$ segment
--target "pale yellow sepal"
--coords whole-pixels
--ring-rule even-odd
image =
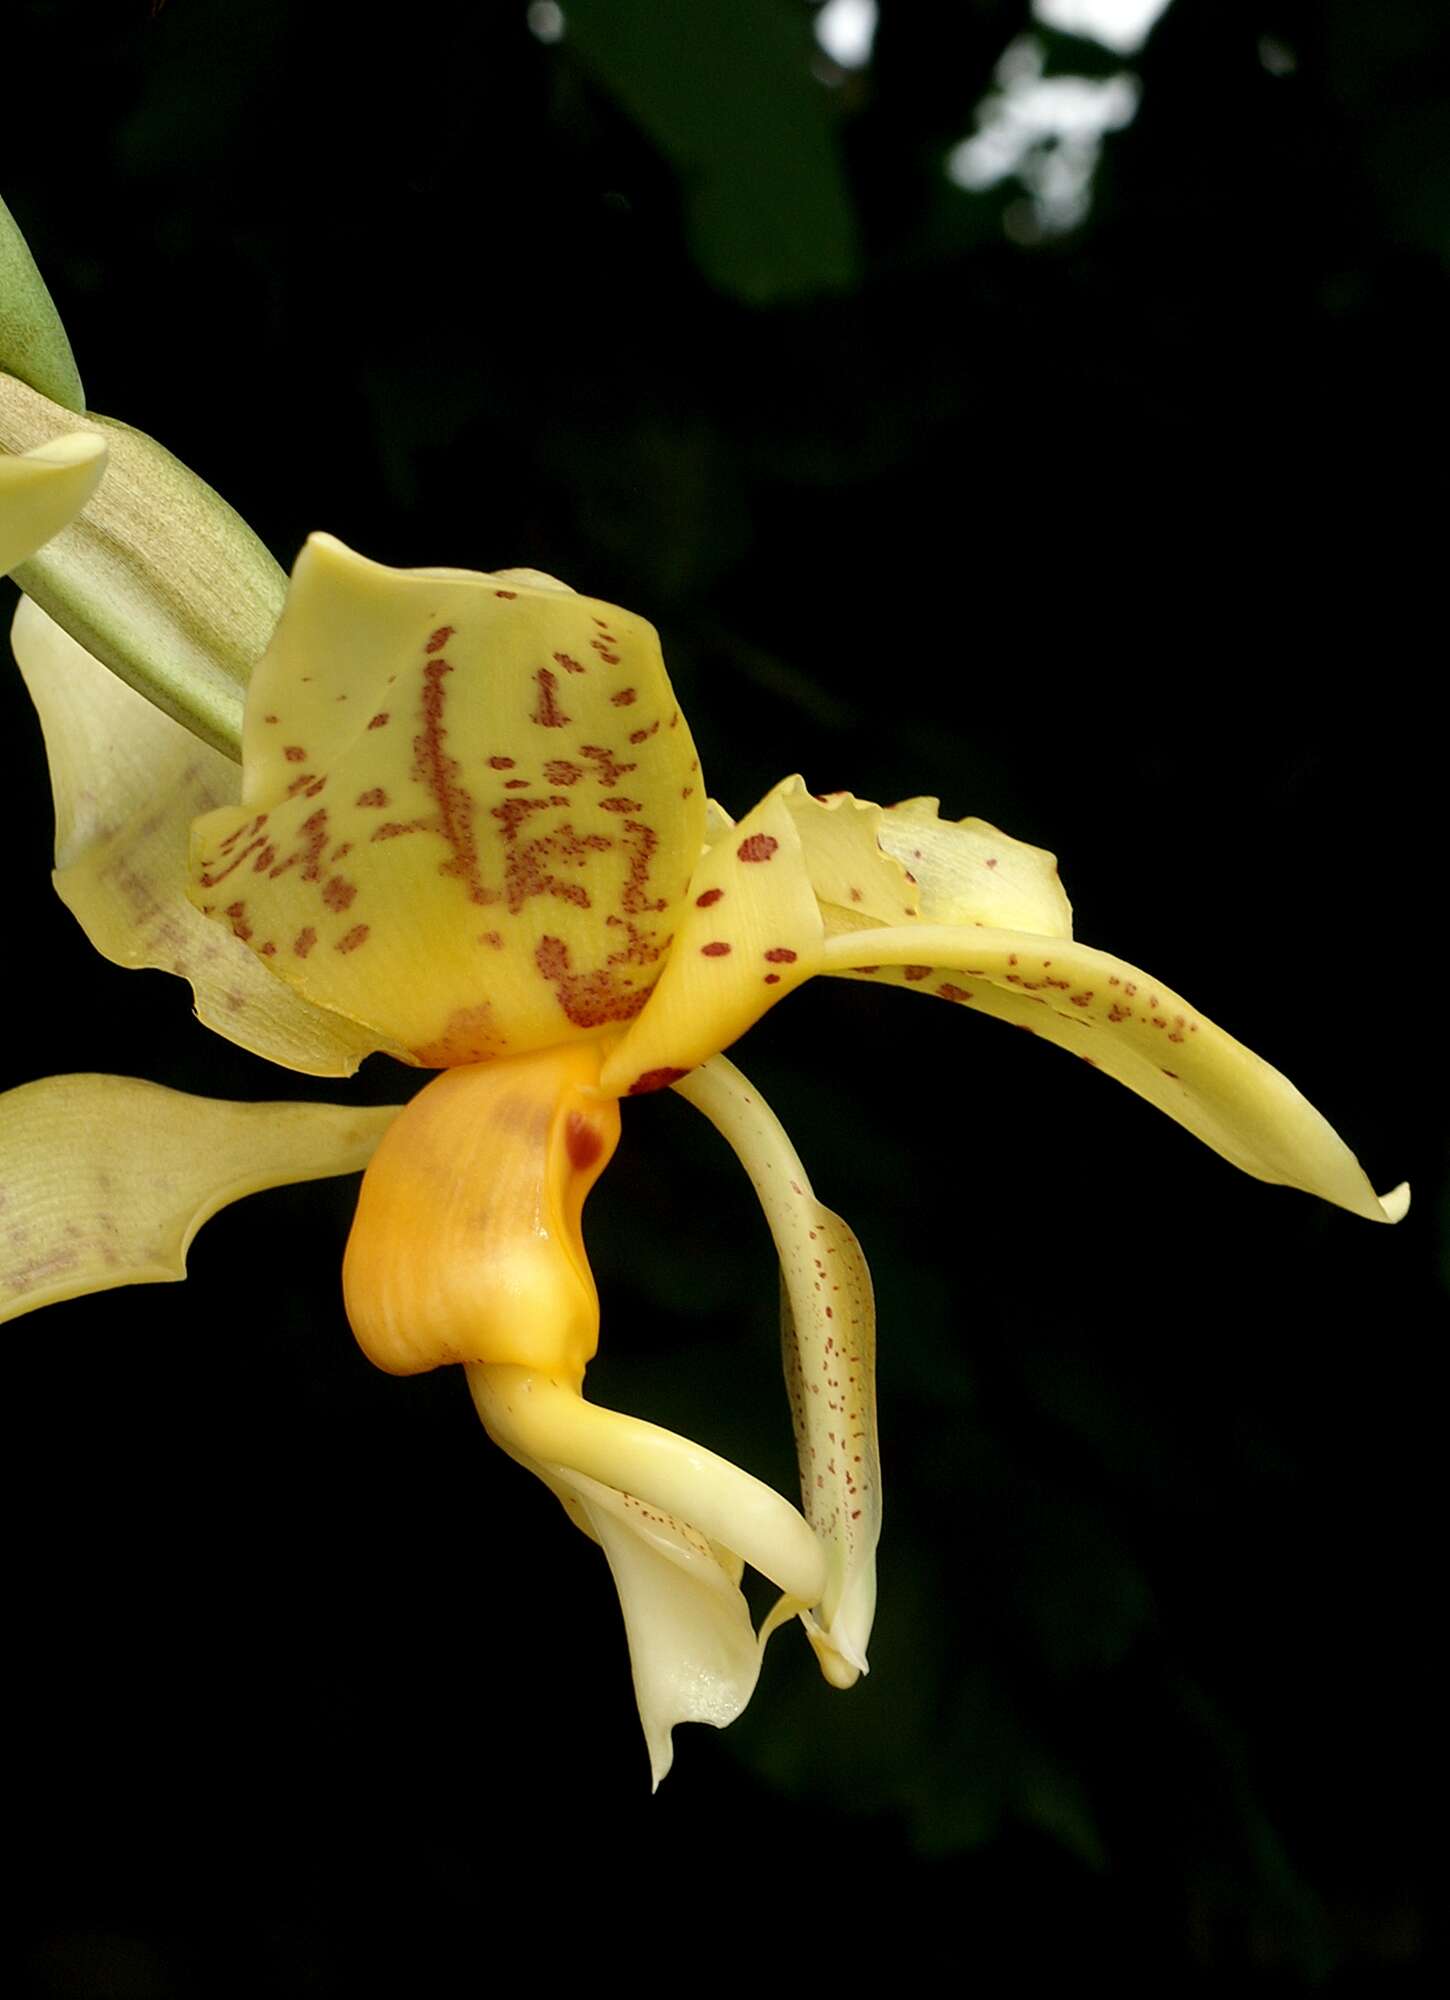
[[[239,794],[239,767],[158,710],[91,657],[27,598],[20,600],[11,639],[44,732],[56,807],[56,889],[102,955],[124,967],[153,967],[188,979],[199,1019],[224,1037],[279,1065],[314,1075],[351,1075],[380,1038],[313,1005],[276,978],[243,942],[202,918],[187,896],[187,844],[191,819]]]
[[[13,376],[74,413],[82,413],[85,406],[81,381],[61,319],[18,225],[5,203],[0,199],[0,372]]]
[[[0,451],[21,452],[76,430],[103,440],[108,450],[107,473],[84,512],[18,568],[15,581],[89,653],[213,748],[238,758],[245,687],[281,610],[286,578],[256,536],[214,491],[154,441],[126,426],[91,413],[81,418],[8,376],[0,375]]]
[[[657,1789],[673,1762],[672,1730],[681,1721],[724,1728],[739,1717],[751,1698],[758,1679],[763,1641],[757,1638],[738,1580],[704,1537],[644,1502],[576,1474],[572,1485],[594,1535],[604,1549],[620,1600],[630,1653],[633,1684],[650,1759],[652,1786]]]
[[[576,1523],[604,1546],[620,1595],[630,1647],[634,1681],[656,1786],[671,1766],[671,1728],[682,1720],[724,1726],[741,1712],[755,1686],[760,1650],[772,1626],[756,1640],[739,1582],[742,1560],[766,1575],[793,1601],[818,1603],[826,1584],[827,1564],[815,1535],[794,1508],[758,1480],[706,1449],[655,1425],[586,1402],[567,1385],[518,1368],[470,1364],[466,1370],[476,1406],[491,1438],[550,1485]]]
[[[860,1245],[845,1222],[817,1200],[801,1161],[779,1121],[739,1069],[717,1056],[676,1084],[675,1089],[709,1118],[736,1152],[749,1175],[770,1226],[781,1262],[782,1353],[799,1461],[803,1512],[826,1552],[827,1578],[818,1607],[787,1597],[772,1615],[762,1639],[784,1615],[799,1615],[828,1681],[847,1688],[865,1671],[876,1597],[876,1552],[883,1520],[875,1393],[875,1308],[870,1276]]]
[[[89,501],[104,474],[107,452],[104,439],[87,433],[70,432],[18,454],[0,454],[0,574],[8,573],[54,538]]]
[[[1214,1024],[1168,987],[1127,962],[1064,938],[926,925],[863,929],[831,937],[824,951],[824,971],[900,984],[1006,1020],[1066,1049],[1121,1081],[1252,1177],[1301,1189],[1373,1221],[1399,1221],[1410,1205],[1406,1185],[1380,1198],[1334,1129],[1283,1075]]]
[[[705,800],[693,747],[671,692],[653,627],[625,611],[523,575],[389,570],[319,534],[300,555],[277,634],[253,680],[247,709],[243,806],[208,816],[195,830],[193,896],[206,913],[244,927],[255,950],[272,946],[272,969],[316,1002],[370,1025],[436,1067],[464,1064],[605,1034],[637,1013],[657,977],[701,842]]]
[[[195,1097],[129,1078],[79,1073],[25,1085],[0,1096],[0,1319],[12,1318],[53,1302],[122,1285],[183,1279],[187,1249],[198,1228],[222,1207],[260,1189],[362,1170],[395,1112],[395,1107],[355,1108],[305,1103],[235,1104]]]

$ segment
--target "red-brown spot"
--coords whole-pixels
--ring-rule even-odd
[[[505,781],[504,789],[528,789],[531,781],[521,778],[513,778]]]
[[[450,625],[444,625],[435,629],[425,644],[424,650],[426,654],[433,655],[440,651],[447,642],[453,635],[455,628]]]
[[[581,674],[586,671],[586,667],[564,652],[556,652],[552,655],[554,660],[564,671],[575,674]]]
[[[776,947],[767,950],[764,954],[765,960],[770,963],[787,964],[797,962],[797,953],[792,949],[784,947]]]
[[[905,980],[909,982],[916,983],[929,977],[933,969],[930,965],[919,965],[913,964],[902,967]]]
[[[764,976],[763,983],[770,984],[780,983],[780,975],[776,973],[770,973]]]
[[[347,909],[355,898],[357,891],[356,885],[339,876],[333,876],[324,885],[321,893],[323,901],[330,910],[339,913]]]
[[[737,849],[737,856],[742,862],[759,863],[768,861],[778,849],[779,843],[774,837],[763,833],[757,833],[748,837],[740,843]]]
[[[259,954],[263,956],[270,956],[275,955],[277,947],[274,942],[268,941],[258,947]]]
[[[517,598],[518,592],[500,588],[495,591],[496,598],[507,600],[513,600]]]
[[[696,899],[696,907],[703,908],[710,907],[721,899],[725,893],[722,888],[716,887],[702,892]]]
[[[622,776],[637,769],[636,763],[622,763],[615,760],[611,748],[595,745],[581,745],[580,754],[596,765],[596,780],[602,787],[612,788]]]
[[[850,969],[856,973],[869,975],[877,973],[881,969],[879,964],[871,964],[867,965],[860,965]]]
[[[690,1072],[684,1068],[662,1067],[642,1073],[629,1088],[628,1095],[648,1094],[669,1087]]]
[[[700,947],[701,955],[712,957],[722,957],[731,953],[731,946],[728,942],[720,941],[714,941]]]
[[[618,814],[635,813],[642,810],[642,802],[622,797],[617,797],[600,801],[600,810]]]
[[[951,983],[943,983],[937,987],[936,991],[939,997],[952,1001],[961,1003],[970,1001],[972,997],[969,991]]]
[[[629,740],[632,745],[637,745],[647,740],[659,730],[659,722],[657,720],[647,728],[644,728],[631,732]]]
[[[478,942],[482,944],[486,944],[495,949],[502,949],[504,940],[501,933],[495,929],[479,935]]]
[[[340,953],[347,954],[361,946],[369,937],[369,926],[365,924],[354,925],[337,943],[335,949]]]
[[[547,936],[540,940],[534,954],[535,964],[542,977],[555,986],[560,1007],[572,1025],[588,1029],[635,1018],[648,997],[649,986],[627,986],[615,972],[607,968],[587,973],[572,972],[570,947],[559,937]]]
[[[1081,993],[1071,995],[1071,1004],[1081,1008],[1086,1008],[1091,1002],[1093,998],[1093,990],[1088,990]],[[1047,982],[1052,985],[1060,982]]]
[[[531,719],[540,727],[557,728],[565,726],[570,719],[560,706],[557,698],[558,678],[549,668],[538,668],[534,677],[538,690],[537,702]]]
[[[225,913],[231,923],[234,934],[244,942],[252,937],[252,928],[245,918],[245,902],[237,901],[226,907]]]
[[[1165,1067],[1161,1070],[1163,1074],[1174,1080],[1179,1080],[1177,1073]]]
[[[264,724],[275,725],[279,719],[276,714],[268,714],[263,717]]]
[[[287,761],[296,763],[305,761],[307,753],[304,747],[297,745],[289,745],[284,747],[284,757]]]
[[[566,1122],[565,1143],[569,1159],[576,1172],[584,1173],[599,1159],[604,1149],[603,1141],[596,1128],[577,1112],[570,1112]]]
[[[388,795],[383,787],[373,787],[359,794],[355,804],[359,808],[385,808],[389,802]]]
[[[632,686],[618,690],[609,697],[613,705],[622,707],[631,705],[637,700],[637,691]]]
[[[294,940],[292,948],[295,955],[305,959],[316,944],[317,936],[315,929],[311,927],[304,927]]]
[[[507,770],[515,768],[516,760],[507,756],[493,756],[488,759],[490,768],[497,770]]]
[[[577,783],[584,774],[579,766],[567,760],[551,760],[544,765],[546,780],[551,784],[563,787],[570,787]]]
[[[370,719],[367,726],[369,730],[381,728],[390,722],[390,713],[385,711],[374,714]]]
[[[454,670],[446,660],[436,659],[425,665],[421,705],[421,731],[413,740],[413,776],[423,784],[437,805],[436,827],[452,851],[450,859],[440,864],[440,872],[462,879],[470,901],[480,906],[497,900],[496,892],[485,887],[481,878],[474,825],[475,799],[462,781],[461,765],[444,749],[448,732],[444,718],[447,698],[445,679]],[[373,838],[383,836],[380,828]]]
[[[263,873],[270,869],[276,861],[276,848],[271,843],[267,843],[261,850],[253,864],[254,872]]]

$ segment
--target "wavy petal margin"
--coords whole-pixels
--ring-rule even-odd
[[[13,649],[39,715],[48,755],[56,816],[56,889],[99,952],[122,967],[164,969],[190,981],[199,1019],[221,1036],[282,1067],[313,1075],[350,1076],[368,1053],[387,1045],[355,1023],[314,1006],[273,976],[244,942],[203,918],[187,895],[187,846],[191,819],[239,793],[240,772],[234,763],[196,738],[100,664],[28,599],[21,599],[12,628]]]

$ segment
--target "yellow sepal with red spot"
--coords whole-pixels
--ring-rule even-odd
[[[316,1003],[364,1024],[430,1066],[466,1064],[608,1033],[635,1016],[657,979],[703,836],[705,799],[693,745],[670,688],[654,629],[645,621],[530,572],[396,571],[371,562],[318,534],[299,557],[277,631],[249,686],[241,806],[207,814],[192,831],[192,899],[265,958],[271,970]]]

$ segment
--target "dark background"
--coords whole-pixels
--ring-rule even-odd
[[[384,1379],[352,1347],[338,1295],[350,1186],[262,1195],[202,1232],[187,1283],[71,1303],[6,1329],[12,1991],[103,1996],[485,1991],[517,1948],[545,1979],[612,1965],[648,1982],[912,1978],[938,1949],[954,1984],[1063,1972],[1156,1989],[1409,1993],[1427,1977],[1444,1778],[1436,1601],[1445,1255],[1440,701],[1450,237],[1450,22],[1439,0],[1175,0],[1137,57],[1045,35],[1050,70],[1139,76],[1140,114],[1107,142],[1085,224],[1036,241],[1020,186],[967,194],[942,171],[1028,11],[1018,0],[884,0],[872,64],[831,74],[793,0],[573,0],[563,41],[540,42],[519,4],[410,4],[374,18],[330,1],[9,2],[1,42],[0,180],[65,316],[92,405],[156,435],[236,503],[285,564],[316,526],[391,564],[538,565],[656,621],[714,792],[739,813],[786,770],[883,800],[925,790],[1059,852],[1082,937],[1148,966],[1293,1076],[1387,1187],[1408,1174],[1416,1206],[1393,1233],[1242,1177],[1106,1079],[986,1020],[824,980],[768,1018],[739,1053],[871,1256],[879,1291],[887,1524],[873,1676],[847,1697],[826,1688],[797,1637],[775,1640],[752,1709],[730,1732],[679,1731],[675,1771],[652,1802],[613,1592],[600,1557],[480,1434],[459,1378]],[[639,1103],[590,1213],[605,1319],[594,1393],[706,1440],[791,1489],[769,1240],[742,1174],[702,1121],[669,1097]],[[13,674],[0,692],[9,784],[6,1083],[76,1067],[123,1071],[222,1096],[403,1094],[398,1070],[320,1086],[263,1068],[196,1026],[179,983],[103,965],[52,897],[40,740]]]

